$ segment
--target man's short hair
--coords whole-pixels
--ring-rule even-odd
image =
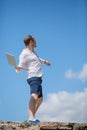
[[[24,42],[25,46],[29,45],[30,41],[34,41],[34,37],[31,35],[29,35],[24,38]]]

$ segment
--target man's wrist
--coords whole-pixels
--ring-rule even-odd
[[[45,65],[47,61],[45,59],[44,63]]]

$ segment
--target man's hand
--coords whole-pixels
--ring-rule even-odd
[[[18,66],[16,68],[15,66],[16,72],[18,72],[22,71],[22,68]]]
[[[45,61],[45,64],[49,66],[52,64],[48,61]]]

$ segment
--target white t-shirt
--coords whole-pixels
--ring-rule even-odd
[[[43,73],[42,74],[41,64],[42,64],[46,61],[38,57],[36,53],[31,51],[32,50],[28,50],[24,49],[20,55],[19,58],[19,65],[17,66],[21,67],[22,67],[22,68],[27,70],[28,78],[35,77],[42,77]]]

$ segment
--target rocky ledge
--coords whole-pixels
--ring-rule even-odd
[[[0,121],[0,130],[87,130],[87,123],[70,123],[56,122],[43,122],[36,125],[33,125],[27,122],[14,122],[6,121],[8,122],[4,121]]]

